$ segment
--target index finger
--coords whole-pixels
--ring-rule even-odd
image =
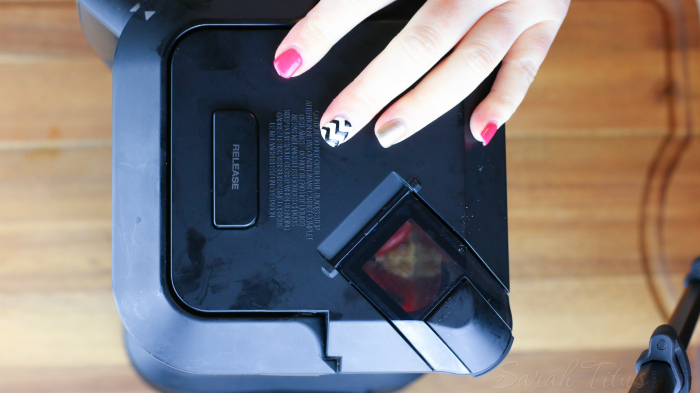
[[[283,77],[288,78],[302,74],[313,66],[329,51],[332,46],[359,23],[375,12],[376,12],[395,0],[321,0],[312,10],[291,29],[276,51],[274,65],[278,73]]]

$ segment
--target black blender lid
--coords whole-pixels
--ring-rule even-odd
[[[495,193],[506,186],[503,131],[487,148],[472,139],[468,126],[471,110],[488,89],[489,80],[464,102],[409,139],[386,150],[375,139],[372,122],[348,142],[334,149],[322,141],[318,126],[320,114],[333,98],[384,48],[405,22],[376,21],[363,23],[342,40],[310,72],[286,81],[270,66],[275,47],[289,30],[278,27],[201,27],[184,34],[174,50],[170,66],[170,177],[169,278],[172,289],[182,306],[202,315],[249,315],[257,313],[311,313],[325,310],[331,320],[389,320],[433,369],[461,374],[486,372],[504,356],[511,344],[511,323],[507,292],[507,234],[505,222],[505,193]]]

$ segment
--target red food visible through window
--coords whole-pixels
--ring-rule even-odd
[[[441,292],[442,270],[442,263],[452,261],[441,248],[413,221],[409,220],[402,225],[399,229],[362,268],[371,278],[399,304],[404,311],[409,312],[417,311],[430,305]]]

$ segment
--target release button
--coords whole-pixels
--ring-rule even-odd
[[[258,136],[256,119],[252,113],[242,110],[219,110],[214,113],[213,120],[213,188],[214,192],[213,203],[213,218],[214,226],[218,228],[246,228],[251,226],[256,222],[258,214]]]

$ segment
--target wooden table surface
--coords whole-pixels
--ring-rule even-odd
[[[406,392],[461,392],[500,389],[522,392],[549,390],[627,392],[635,361],[679,293],[681,279],[693,257],[700,254],[700,145],[696,140],[700,115],[700,23],[694,0],[574,0],[568,17],[524,104],[507,126],[508,190],[514,348],[501,367],[481,378],[429,375],[407,388]],[[111,74],[87,45],[79,26],[75,4],[69,0],[0,0],[0,392],[152,392],[131,368],[122,344],[121,327],[110,288],[111,186]],[[700,351],[690,350],[695,373],[700,376]]]

